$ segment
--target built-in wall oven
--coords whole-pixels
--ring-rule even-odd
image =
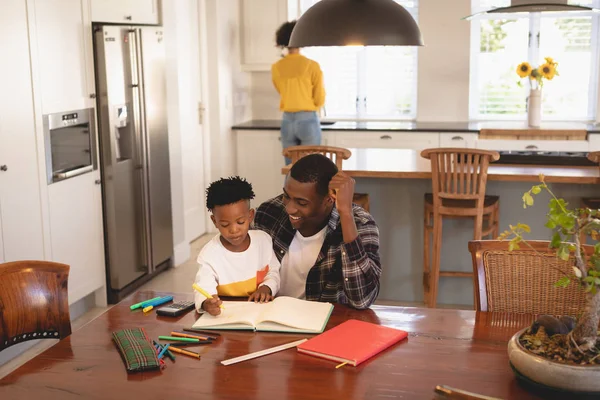
[[[97,166],[95,147],[94,112],[93,108],[43,115],[45,143],[47,180],[50,184],[95,170]]]

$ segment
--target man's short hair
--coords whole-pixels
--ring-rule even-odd
[[[253,190],[252,185],[243,178],[236,176],[226,178],[222,178],[216,181],[212,182],[206,190],[206,205],[208,210],[212,211],[217,206],[232,204],[239,202],[237,201],[245,200],[249,201],[255,197]]]
[[[338,168],[332,160],[321,154],[311,154],[301,158],[293,164],[290,170],[290,176],[299,182],[304,183],[316,183],[316,192],[322,196],[326,196],[329,191],[329,184],[331,180],[338,172]]]

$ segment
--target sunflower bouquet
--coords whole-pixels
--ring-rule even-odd
[[[551,80],[557,75],[559,75],[557,68],[558,63],[554,61],[551,57],[545,57],[545,62],[534,69],[528,62],[523,62],[518,65],[516,71],[520,78],[528,78],[532,89],[543,87],[544,79]],[[521,86],[521,80],[517,83]]]

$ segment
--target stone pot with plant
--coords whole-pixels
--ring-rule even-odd
[[[509,342],[508,349],[510,362],[519,374],[534,382],[551,388],[576,392],[592,392],[600,394],[600,343],[598,339],[598,328],[600,317],[600,228],[600,210],[570,208],[564,199],[556,197],[540,175],[540,184],[534,186],[523,195],[523,206],[526,208],[534,205],[534,197],[544,191],[550,195],[548,206],[547,220],[545,226],[552,231],[551,248],[556,249],[556,256],[565,261],[573,259],[572,271],[561,271],[563,276],[554,284],[558,287],[566,287],[570,285],[579,285],[586,297],[585,307],[578,316],[539,316],[530,326],[516,333]],[[509,240],[509,252],[529,245],[523,236],[531,231],[528,225],[520,223],[499,235],[501,240]],[[591,237],[596,243],[592,251],[584,249],[581,237]]]

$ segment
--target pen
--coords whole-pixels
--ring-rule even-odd
[[[175,361],[175,355],[169,350],[167,350],[166,353],[169,358],[173,361]],[[158,343],[157,342],[153,340],[153,342],[155,346],[159,351],[160,352],[163,348],[163,346]]]
[[[436,385],[434,392],[442,397],[446,399],[467,400],[502,400],[495,397],[491,397],[454,388],[444,385]]]
[[[166,351],[167,351],[170,345],[171,344],[166,344],[161,351],[158,356],[158,359],[161,359]]]
[[[200,287],[195,283],[191,286],[208,299],[212,298],[212,296],[210,294]],[[222,303],[219,307],[222,309],[224,309],[224,307]]]
[[[190,356],[195,358],[200,359],[200,354],[183,349],[176,348],[172,348],[172,350],[178,353]]]
[[[168,336],[159,336],[159,340],[166,340],[184,342],[191,342],[196,343],[201,341],[199,339],[191,338],[176,337]]]
[[[162,304],[166,303],[173,300],[173,296],[168,296],[155,300],[148,301],[143,303],[142,307],[145,308],[149,306],[151,306],[155,307]]]
[[[173,346],[178,347],[182,347],[195,346],[211,344],[213,343],[213,341],[207,340],[202,340],[204,341],[192,342],[177,342],[171,343],[171,348],[173,348]]]
[[[221,334],[220,333],[207,331],[197,329],[192,327],[193,328],[183,328],[183,331],[188,332],[197,333],[201,333],[207,335],[214,335],[212,338],[216,340],[218,338],[215,336],[221,336]],[[211,338],[211,336],[206,336],[210,338]]]
[[[188,334],[174,331],[172,333],[171,331],[171,336],[178,337],[188,338],[192,338],[202,340],[208,340],[208,337],[201,336]]]
[[[133,310],[138,308],[142,308],[142,305],[145,303],[156,300],[160,299],[161,298],[160,296],[149,300],[146,300],[136,304],[130,306],[130,310]]]

